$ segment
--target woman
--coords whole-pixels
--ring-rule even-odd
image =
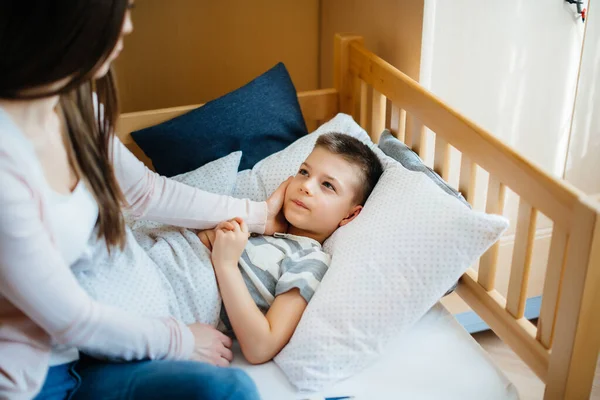
[[[208,228],[223,220],[238,216],[247,220],[254,231],[271,233],[283,227],[278,216],[285,184],[264,204],[208,194],[153,174],[131,155],[113,135],[118,114],[114,84],[109,69],[122,48],[123,37],[132,31],[129,9],[133,6],[126,0],[5,0],[0,3],[0,203],[0,398],[78,398],[201,398],[220,399],[257,398],[256,387],[242,371],[186,360],[193,359],[226,367],[232,357],[230,340],[211,327],[200,324],[186,326],[177,320],[144,318],[94,302],[77,284],[69,268],[74,262],[86,262],[86,247],[90,237],[104,239],[110,251],[118,251],[125,239],[125,229],[120,206],[128,207],[134,215],[191,228]],[[112,361],[138,361],[126,363],[101,362],[86,358],[78,360],[78,350]]]

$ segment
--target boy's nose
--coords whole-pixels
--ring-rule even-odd
[[[300,186],[300,190],[305,193],[307,194],[305,195],[312,196],[313,192],[311,188],[312,185],[309,179]]]

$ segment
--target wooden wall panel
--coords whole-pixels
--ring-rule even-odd
[[[237,88],[281,61],[285,63],[298,91],[318,89],[319,57],[319,0],[256,0],[252,1],[240,0],[138,0],[132,15],[135,30],[125,41],[125,47],[115,66],[120,92],[122,111],[126,112],[199,103],[205,102]]]
[[[321,0],[321,47],[320,51],[321,87],[332,87],[333,41],[334,34],[338,32],[348,32],[364,36],[366,47],[414,79],[418,80],[420,67],[424,0]]]

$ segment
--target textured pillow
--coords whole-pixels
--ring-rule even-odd
[[[226,156],[210,162],[205,165],[192,171],[171,177],[170,179],[174,180],[205,191],[218,194],[231,195],[237,180],[237,173],[242,156],[242,152],[238,151]]]
[[[383,153],[397,161],[404,167],[412,171],[422,172],[444,191],[464,203],[467,207],[471,208],[471,206],[462,195],[441,178],[437,173],[423,163],[420,157],[404,143],[393,136],[387,128],[381,135],[378,146],[383,152]]]
[[[325,250],[333,255],[331,266],[306,311],[290,342],[275,359],[294,385],[303,390],[317,390],[328,384],[351,376],[378,359],[388,342],[419,320],[440,298],[451,285],[497,240],[508,225],[504,218],[473,211],[444,193],[428,178],[420,173],[409,171],[391,160],[385,165],[385,171],[360,215],[350,224],[337,230],[325,244]]]
[[[340,114],[313,134],[299,140],[284,150],[258,163],[252,171],[239,174],[234,195],[262,199],[273,191],[281,181],[293,173],[308,154],[320,134],[337,131],[349,134],[369,144],[383,162],[385,171],[361,213],[353,222],[337,230],[325,243],[325,250],[333,256],[330,268],[306,310],[289,344],[275,357],[275,361],[298,389],[311,391],[320,389],[330,383],[350,377],[377,359],[390,339],[413,325],[438,301],[449,287],[497,240],[508,225],[507,219],[471,210],[445,193],[428,177],[421,173],[408,170],[377,148],[362,129],[347,115]]]
[[[132,133],[132,137],[145,153],[152,161],[156,171],[165,176],[171,176],[193,170],[206,163],[236,151],[243,151],[240,169],[252,168],[256,162],[275,152],[281,150],[298,138],[308,133],[298,101],[295,88],[284,65],[280,63],[244,86],[183,115],[157,125]]]
[[[423,163],[420,157],[411,149],[405,144],[392,135],[388,129],[385,129],[380,138],[378,146],[383,152],[383,153],[397,161],[405,168],[412,171],[422,172],[436,184],[443,191],[456,198],[468,207],[472,208],[465,198],[445,181],[434,171]],[[457,288],[458,281],[453,286],[448,289],[444,296],[451,294]]]

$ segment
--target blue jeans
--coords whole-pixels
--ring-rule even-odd
[[[81,380],[75,369],[76,361],[69,363],[50,367],[45,381],[41,391],[35,398],[35,400],[60,400],[71,399],[74,392],[79,386]]]
[[[260,400],[255,384],[247,374],[240,369],[232,368],[222,368],[203,363],[191,361],[147,361],[124,363],[104,362],[83,356],[74,368],[81,380],[71,398],[66,390],[61,397],[40,397],[40,399],[70,399],[74,400],[85,399],[117,399],[121,400],[130,399],[172,399],[225,400]],[[45,384],[41,396],[50,393]]]

